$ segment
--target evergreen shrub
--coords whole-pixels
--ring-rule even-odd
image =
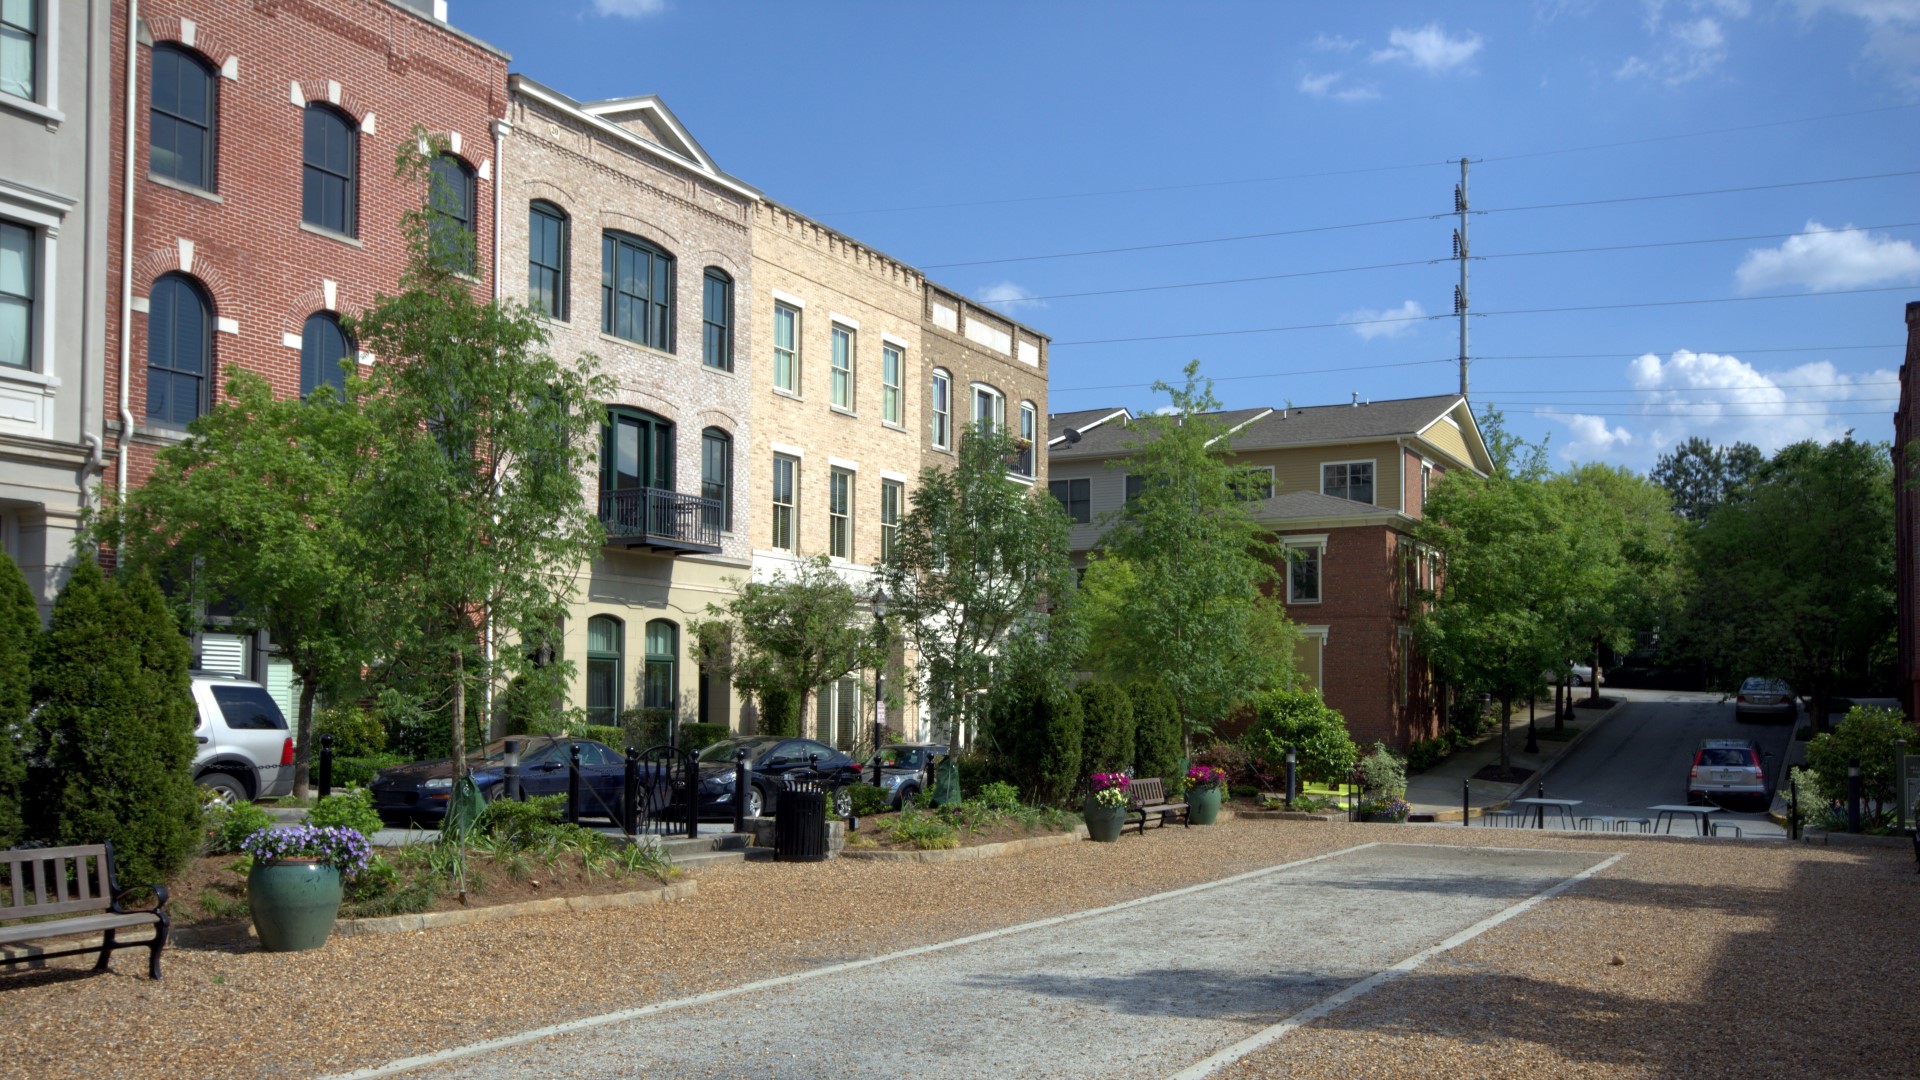
[[[680,723],[679,730],[679,745],[682,750],[697,752],[712,744],[728,737],[732,733],[726,724],[700,723]]]
[[[0,551],[0,849],[11,847],[26,838],[27,824],[22,809],[26,802],[27,771],[23,752],[40,742],[28,728],[33,700],[31,688],[32,665],[41,628],[38,610],[26,579],[10,557]]]
[[[1133,709],[1136,729],[1134,762],[1135,774],[1142,777],[1171,778],[1178,772],[1182,751],[1177,703],[1169,689],[1157,680],[1140,680],[1128,689]]]
[[[1084,721],[1084,730],[1080,776],[1084,778],[1098,772],[1123,771],[1134,764],[1136,735],[1133,703],[1125,690],[1110,681],[1096,680],[1082,685],[1079,689]]]
[[[783,688],[769,687],[762,690],[760,696],[758,734],[779,737],[790,737],[799,734],[800,699]]]
[[[315,746],[313,761],[317,770],[319,736],[327,733],[333,736],[333,749],[336,757],[362,757],[386,751],[388,739],[385,727],[372,712],[352,702],[331,703],[317,712],[314,720]]]
[[[1037,681],[1022,679],[995,696],[989,721],[998,754],[998,767],[1020,790],[1026,803],[1036,806],[1059,804],[1071,796],[1081,779],[1084,721],[1079,696],[1069,691],[1056,690]]]
[[[339,826],[353,829],[369,837],[383,827],[379,814],[374,810],[371,792],[363,788],[355,788],[345,791],[333,793],[319,800],[306,816],[305,823],[317,827]]]
[[[849,788],[853,814],[857,816],[869,816],[887,812],[891,807],[891,795],[880,787],[869,784],[857,784]]]
[[[1318,692],[1310,689],[1271,691],[1255,700],[1255,721],[1241,741],[1249,757],[1260,762],[1263,772],[1283,771],[1286,747],[1295,746],[1297,772],[1303,780],[1336,783],[1345,781],[1359,753],[1347,731],[1343,716],[1326,705]]]

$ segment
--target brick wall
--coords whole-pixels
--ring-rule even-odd
[[[1008,431],[1019,436],[1019,406],[1024,401],[1034,404],[1036,417],[1035,481],[1044,488],[1047,472],[1046,433],[1049,338],[974,303],[952,291],[929,285],[925,291],[922,331],[924,343],[920,379],[922,397],[928,393],[936,367],[952,375],[953,430],[957,433],[971,421],[972,383],[982,383],[998,389],[1005,397]],[[949,467],[956,462],[957,435],[945,450],[933,444],[930,413],[919,434],[923,466]],[[969,320],[988,330],[1006,333],[1007,353],[967,336]],[[1029,364],[1020,358],[1024,355],[1035,362]]]
[[[458,137],[457,155],[476,171],[477,290],[490,290],[492,281],[493,119],[504,113],[506,55],[386,0],[257,0],[253,3],[162,0],[141,5],[142,35],[128,42],[125,0],[113,4],[112,33],[114,100],[109,263],[117,276],[108,291],[105,400],[110,440],[128,439],[119,422],[120,274],[125,155],[135,154],[129,406],[133,419],[127,480],[136,485],[152,471],[155,454],[180,433],[146,422],[146,298],[156,277],[178,269],[204,287],[221,327],[212,336],[214,394],[234,369],[255,370],[286,396],[299,391],[299,348],[287,342],[316,310],[353,313],[396,286],[406,258],[399,217],[422,201],[424,190],[394,178],[394,152],[415,126]],[[151,45],[157,41],[189,46],[218,71],[218,133],[213,191],[186,190],[148,176]],[[357,234],[349,240],[301,226],[303,109],[294,97],[333,104],[359,125]],[[134,145],[124,145],[124,81],[129,47],[135,51],[137,99]],[[118,482],[111,453],[106,484]]]

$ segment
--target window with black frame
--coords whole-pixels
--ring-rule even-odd
[[[303,123],[302,219],[306,224],[348,236],[355,236],[357,229],[357,131],[354,124],[341,112],[326,104],[315,102],[306,106]]]
[[[529,305],[552,319],[564,320],[568,319],[568,268],[570,223],[566,214],[556,204],[537,199],[529,205],[529,254],[528,285]]]
[[[713,502],[703,508],[704,522],[709,529],[728,531],[732,530],[731,497],[733,482],[733,441],[728,433],[716,428],[708,428],[702,434],[702,497]]]
[[[215,150],[217,138],[218,77],[212,67],[190,50],[168,43],[159,43],[153,47],[150,74],[149,163],[150,173],[208,191],[215,189]]]
[[[674,259],[662,249],[637,237],[610,231],[603,235],[602,332],[662,351],[672,351],[674,279]]]

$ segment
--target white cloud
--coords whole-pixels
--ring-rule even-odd
[[[1785,445],[1807,439],[1829,441],[1860,425],[1862,417],[1841,414],[1880,410],[1891,416],[1898,376],[1887,369],[1858,374],[1842,373],[1830,361],[1819,361],[1777,372],[1764,372],[1734,356],[1679,350],[1664,362],[1657,354],[1644,354],[1628,366],[1628,377],[1648,417],[1649,436],[1638,444],[1652,454],[1695,434],[1717,443],[1750,442],[1769,454]]]
[[[1309,47],[1316,51],[1349,53],[1363,44],[1360,40],[1347,38],[1337,35],[1330,35],[1322,33],[1315,36],[1309,43]]]
[[[1797,5],[1803,16],[1810,17],[1828,11],[1860,18],[1875,26],[1893,23],[1920,23],[1920,0],[1798,0]]]
[[[1417,29],[1396,28],[1389,33],[1389,47],[1373,52],[1369,58],[1374,62],[1403,62],[1430,73],[1440,73],[1465,66],[1480,52],[1484,42],[1479,34],[1470,32],[1460,37],[1450,37],[1436,22]]]
[[[1412,333],[1428,315],[1416,300],[1408,300],[1398,308],[1382,310],[1359,309],[1342,315],[1340,322],[1354,324],[1350,327],[1364,340],[1370,341],[1376,338],[1398,338]]]
[[[1340,72],[1327,74],[1303,76],[1299,85],[1299,91],[1312,97],[1349,103],[1376,100],[1381,96],[1378,90],[1366,85],[1338,85],[1344,77]]]
[[[1920,251],[1912,242],[1884,236],[1877,237],[1864,230],[1833,231],[1810,219],[1805,232],[1786,239],[1778,248],[1750,249],[1735,273],[1740,289],[1751,291],[1784,286],[1800,286],[1816,292],[1867,286],[1884,282],[1920,280]]]
[[[1809,20],[1826,13],[1858,19],[1866,25],[1868,37],[1861,53],[1867,67],[1879,70],[1910,97],[1920,99],[1920,29],[1920,0],[1797,0],[1797,6],[1803,18]]]
[[[603,16],[634,18],[644,18],[663,13],[667,6],[666,0],[593,0],[593,6],[596,13]]]
[[[1724,62],[1727,56],[1726,35],[1720,22],[1709,16],[1655,27],[1657,38],[1655,48],[1646,56],[1637,55],[1627,58],[1615,72],[1615,78],[1622,80],[1648,79],[1677,86],[1710,74]]]
[[[1542,410],[1543,414],[1553,420],[1566,424],[1570,431],[1571,441],[1560,448],[1563,455],[1574,462],[1602,458],[1620,449],[1633,445],[1636,438],[1625,426],[1610,427],[1604,417],[1586,414],[1564,414],[1551,410]]]
[[[1043,302],[1032,298],[1036,295],[1030,289],[1010,281],[1002,281],[982,287],[976,293],[976,298],[984,303],[997,306],[1003,311],[1009,312],[1023,308],[1035,308],[1047,306]]]

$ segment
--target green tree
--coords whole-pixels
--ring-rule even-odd
[[[1817,734],[1806,746],[1808,766],[1816,776],[1820,792],[1826,799],[1843,802],[1847,796],[1848,770],[1856,762],[1860,768],[1863,806],[1866,816],[1876,819],[1890,818],[1900,790],[1895,760],[1896,744],[1904,739],[1910,748],[1920,745],[1920,731],[1897,709],[1855,705],[1831,733]]]
[[[1097,772],[1122,771],[1133,766],[1136,756],[1136,735],[1133,705],[1126,691],[1116,683],[1105,679],[1095,679],[1081,685],[1079,689],[1084,725],[1082,760],[1079,771],[1082,778]]]
[[[1354,765],[1359,753],[1339,712],[1327,706],[1317,690],[1292,689],[1266,693],[1256,700],[1254,723],[1242,740],[1242,748],[1263,776],[1283,775],[1286,750],[1291,746],[1296,752],[1296,768],[1301,779],[1343,784]]]
[[[1172,778],[1178,770],[1183,755],[1177,703],[1169,690],[1157,678],[1137,678],[1126,685],[1134,707],[1135,729],[1135,774],[1144,777]]]
[[[21,750],[38,744],[28,728],[32,705],[33,660],[41,630],[40,616],[29,584],[11,557],[0,551],[0,849],[11,847],[25,837],[24,803],[26,772]]]
[[[689,628],[707,662],[731,678],[734,685],[763,704],[798,703],[846,674],[877,667],[883,659],[872,615],[852,586],[823,556],[802,561],[790,572],[779,572],[769,581],[728,579],[736,594],[724,604],[708,604],[709,619],[691,622]],[[787,716],[781,716],[777,725],[785,733]]]
[[[396,295],[383,295],[350,322],[350,332],[379,359],[367,380],[350,382],[373,434],[373,471],[354,526],[371,539],[367,569],[380,581],[377,619],[390,677],[439,688],[440,696],[424,704],[449,716],[455,769],[464,773],[470,694],[482,681],[525,676],[528,693],[557,697],[573,674],[569,663],[534,664],[529,647],[502,645],[488,664],[488,640],[533,645],[547,640],[565,613],[579,567],[599,552],[605,534],[583,487],[613,384],[597,373],[591,355],[561,364],[545,352],[548,336],[545,319],[520,303],[483,300],[465,270],[472,265],[464,231],[439,228],[426,201],[403,219],[411,256]],[[406,180],[429,183],[431,156],[439,141],[419,133],[401,147],[398,172]]]
[[[369,574],[368,535],[356,526],[356,508],[366,497],[374,438],[356,402],[320,393],[307,400],[276,400],[264,378],[239,370],[229,382],[225,399],[190,425],[188,440],[163,450],[153,476],[104,517],[96,535],[119,551],[125,564],[177,583],[173,599],[190,613],[216,603],[225,605],[243,626],[267,630],[301,683],[296,720],[295,795],[307,795],[316,695],[345,689],[374,658],[375,637],[367,616],[367,599],[383,585]]]
[[[1682,630],[1688,644],[1728,681],[1752,675],[1777,675],[1811,697],[1815,727],[1826,731],[1828,705],[1843,674],[1866,672],[1872,656],[1892,634],[1894,610],[1894,509],[1892,468],[1887,445],[1858,442],[1850,436],[1827,444],[1803,442],[1779,450],[1741,499],[1718,507],[1695,534],[1690,548],[1692,585]]]
[[[990,699],[990,729],[995,735],[993,758],[1002,773],[1012,778],[1028,805],[1057,805],[1070,797],[1080,781],[1083,756],[1084,720],[1080,696],[1053,680],[1038,677],[1038,673],[1026,672]]]
[[[1136,420],[1125,469],[1141,482],[1137,493],[1112,520],[1101,549],[1132,564],[1131,586],[1104,609],[1114,616],[1091,633],[1111,674],[1152,669],[1177,701],[1183,749],[1259,692],[1292,684],[1292,643],[1273,640],[1285,634],[1272,609],[1258,613],[1263,588],[1278,579],[1274,568],[1284,554],[1252,514],[1252,497],[1265,477],[1231,460],[1231,432],[1213,413],[1218,404],[1196,361],[1187,364],[1183,386],[1155,383],[1155,392],[1168,394],[1173,411]]]
[[[1567,547],[1560,593],[1567,619],[1567,659],[1586,658],[1598,671],[1601,649],[1625,650],[1632,645],[1637,631],[1658,625],[1675,602],[1680,548],[1679,521],[1672,512],[1667,490],[1631,471],[1599,463],[1586,463],[1549,480],[1550,492],[1560,500]],[[1589,682],[1590,699],[1599,700],[1599,679]]]
[[[1756,476],[1765,459],[1756,447],[1743,441],[1722,449],[1701,437],[1693,436],[1658,457],[1649,478],[1669,493],[1674,511],[1695,525],[1704,522],[1718,506],[1739,496]]]
[[[891,600],[890,620],[919,656],[921,689],[938,737],[957,745],[961,725],[988,715],[992,696],[1019,676],[1061,687],[1080,648],[1079,623],[1071,617],[1076,581],[1069,559],[1068,523],[1056,500],[1043,490],[1008,479],[1008,464],[1017,447],[1006,435],[977,428],[965,434],[955,469],[923,469],[910,511],[900,526],[893,557],[881,567],[883,585]]]
[[[54,604],[50,628],[41,640],[35,668],[35,696],[41,703],[38,720],[49,752],[51,789],[37,794],[46,801],[58,840],[70,844],[113,842],[120,879],[129,883],[163,882],[182,866],[198,842],[198,799],[190,774],[196,722],[189,677],[190,649],[158,589],[145,574],[135,572],[123,586],[106,579],[92,558],[82,558]]]

